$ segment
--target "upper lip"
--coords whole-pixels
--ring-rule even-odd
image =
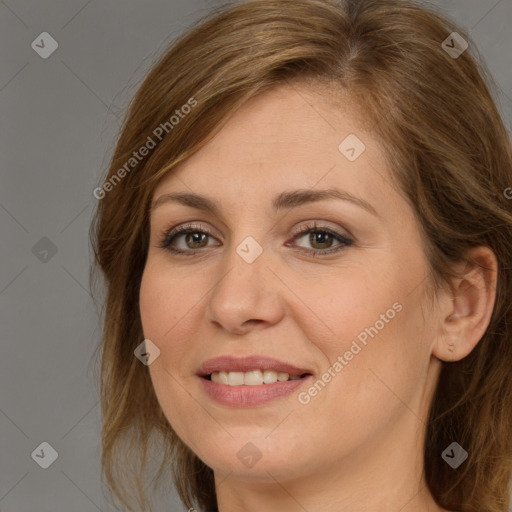
[[[228,372],[246,372],[257,369],[264,370],[272,370],[278,372],[283,372],[287,373],[291,376],[300,376],[306,373],[311,373],[311,371],[276,359],[257,355],[242,357],[235,357],[227,355],[217,357],[204,362],[198,370],[198,375],[204,377],[212,373],[221,371]]]

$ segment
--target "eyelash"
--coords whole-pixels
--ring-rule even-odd
[[[306,234],[311,232],[322,233],[326,233],[333,236],[341,244],[333,248],[314,250],[316,249],[306,249],[299,247],[299,250],[303,250],[313,256],[324,255],[340,252],[353,244],[353,240],[341,234],[330,228],[320,226],[315,223],[307,225],[293,235],[293,240],[297,240]],[[158,245],[158,247],[169,251],[175,254],[192,256],[202,249],[190,250],[182,250],[176,249],[171,246],[177,237],[184,234],[199,233],[205,234],[214,238],[213,234],[208,228],[192,224],[185,224],[176,228],[164,232],[161,236],[161,241]]]

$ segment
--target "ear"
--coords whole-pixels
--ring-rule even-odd
[[[467,262],[462,262],[455,266],[460,276],[451,281],[451,291],[443,291],[439,304],[439,334],[435,341],[432,354],[442,361],[458,361],[467,356],[474,348],[483,336],[489,324],[495,302],[498,264],[494,253],[489,247],[481,246],[471,249],[468,253]]]

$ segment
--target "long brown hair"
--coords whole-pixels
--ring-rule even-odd
[[[496,302],[488,330],[473,351],[461,361],[444,363],[431,407],[424,451],[424,466],[428,487],[437,503],[448,510],[502,512],[509,504],[512,452],[512,205],[512,154],[510,140],[496,105],[498,96],[469,36],[450,20],[430,8],[408,0],[256,0],[225,7],[207,17],[179,38],[154,66],[138,90],[127,113],[104,185],[99,189],[97,211],[91,230],[96,269],[101,269],[105,284],[104,323],[101,345],[102,469],[110,490],[129,510],[148,510],[145,476],[155,454],[162,456],[154,483],[169,469],[185,506],[208,512],[217,511],[213,473],[174,433],[158,405],[147,368],[132,355],[143,339],[138,296],[149,243],[149,205],[155,185],[179,163],[202,147],[246,100],[278,84],[305,82],[312,88],[330,90],[334,103],[337,90],[348,91],[361,107],[374,135],[382,144],[395,181],[413,209],[426,237],[432,289],[449,282],[453,262],[464,260],[469,249],[483,244],[493,249],[499,264]],[[455,440],[470,454],[466,462],[455,471],[442,459],[441,452]],[[454,47],[453,31],[469,42],[469,48],[458,56],[448,53],[444,40]],[[144,145],[150,149],[145,156],[131,161]]]

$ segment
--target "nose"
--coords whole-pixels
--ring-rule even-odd
[[[245,258],[234,247],[226,257],[219,268],[218,277],[209,298],[207,312],[209,321],[234,334],[243,334],[256,328],[264,328],[277,323],[281,320],[284,314],[284,309],[282,293],[282,285],[275,275],[275,265],[272,265],[271,256],[264,250],[252,263],[250,258]]]

